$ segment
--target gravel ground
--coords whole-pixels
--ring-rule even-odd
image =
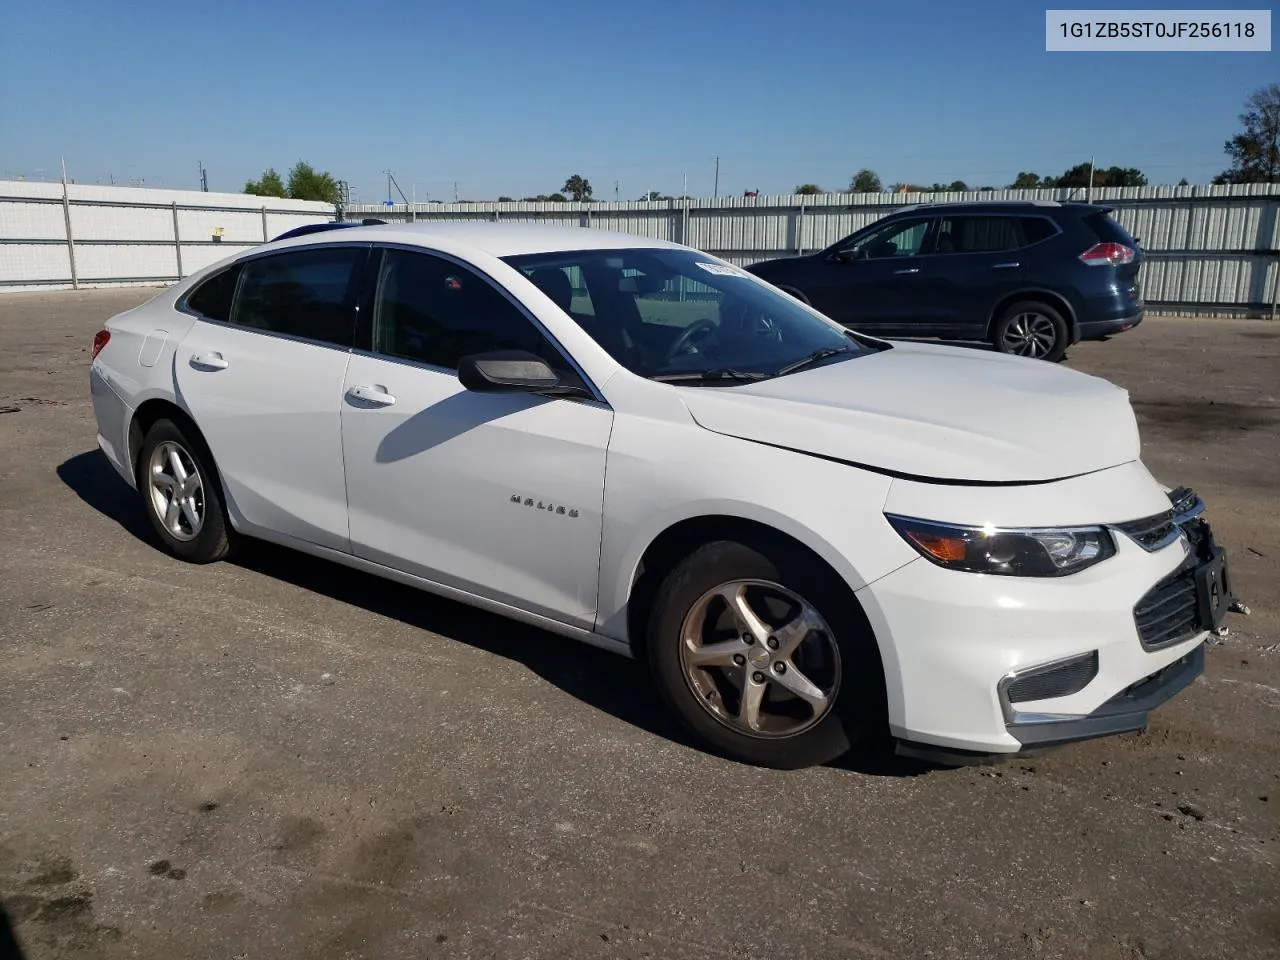
[[[1254,610],[1209,650],[1207,674],[1156,715],[1148,733],[1071,746],[1041,759],[954,770],[904,764],[873,770],[839,765],[786,774],[732,765],[691,748],[663,715],[634,663],[392,584],[264,546],[239,563],[196,568],[168,559],[151,544],[139,504],[97,453],[87,389],[87,346],[103,318],[150,295],[138,290],[2,296],[0,318],[0,620],[0,901],[26,957],[245,958],[883,958],[1236,958],[1280,956],[1280,329],[1264,321],[1154,319],[1114,341],[1073,347],[1067,363],[1129,387],[1144,431],[1144,460],[1161,479],[1199,488],[1232,559],[1237,591]]]

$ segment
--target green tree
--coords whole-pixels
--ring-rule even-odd
[[[947,188],[947,190],[955,192],[962,192],[967,191],[970,189],[966,182],[962,180],[954,180]]]
[[[593,189],[588,180],[577,173],[567,178],[561,190],[577,202],[588,201],[592,199]]]
[[[1280,182],[1280,84],[1271,84],[1254,91],[1245,102],[1245,111],[1238,116],[1244,129],[1225,142],[1224,150],[1232,160],[1230,168],[1215,177],[1213,182],[1217,184],[1236,183],[1267,183]]]
[[[1018,173],[1011,186],[1012,189],[1035,189],[1043,187],[1045,185],[1040,176],[1033,172],[1024,172]]]
[[[805,183],[795,187],[794,194],[808,196],[824,194],[824,191],[817,184],[809,183]]]
[[[268,168],[257,181],[251,180],[246,182],[243,192],[250,195],[283,198],[287,196],[285,186],[278,172],[273,168]]]
[[[1179,181],[1177,185],[1180,186],[1185,186],[1190,185],[1186,177],[1182,177]]]
[[[337,204],[339,197],[339,189],[336,179],[326,171],[318,172],[306,162],[298,161],[290,172],[288,180],[288,195],[291,199],[315,201]]]
[[[566,202],[567,198],[564,194],[556,192],[545,198],[551,202]]]
[[[513,202],[513,198],[508,196],[499,196],[497,203],[498,202]]]
[[[862,168],[852,178],[849,188],[849,193],[875,193],[882,192],[881,180],[875,172],[867,168]]]

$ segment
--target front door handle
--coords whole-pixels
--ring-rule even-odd
[[[361,385],[349,388],[348,395],[351,398],[380,406],[390,406],[396,402],[396,398],[380,386],[367,386]]]
[[[903,275],[916,274],[920,271],[918,267],[912,267],[895,270],[894,275]]]
[[[194,366],[210,370],[223,370],[229,367],[228,361],[218,352],[212,351],[207,353],[193,355],[190,362]]]
[[[1005,269],[1016,268],[1020,266],[1020,262],[1003,262],[1005,263],[994,264],[991,269]]]

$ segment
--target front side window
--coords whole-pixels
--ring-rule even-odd
[[[944,217],[940,221],[934,248],[936,253],[976,253],[1014,250],[1021,246],[1016,218],[1011,217],[989,216],[962,216],[958,217]]]
[[[232,324],[348,347],[354,344],[357,287],[361,268],[367,255],[367,248],[318,248],[288,252],[245,261],[230,318]]]
[[[408,359],[456,371],[461,356],[500,350],[524,350],[539,356],[558,370],[565,366],[563,358],[524,314],[485,279],[447,259],[429,254],[391,249],[384,254],[374,312],[374,351],[383,355]],[[556,294],[562,290],[566,304],[572,304],[572,285],[566,275]]]
[[[835,324],[824,320],[751,275],[689,250],[643,248],[635,249],[599,249],[510,256],[504,260],[547,290],[549,270],[580,278],[592,310],[589,315],[572,308],[582,300],[575,296],[565,313],[622,365],[642,376],[660,379],[691,379],[709,371],[724,384],[779,375],[783,368],[821,352],[824,356],[813,362],[833,362],[873,351]]]
[[[855,258],[877,259],[898,257],[915,256],[920,253],[927,233],[929,220],[919,219],[891,224],[879,229],[843,248]]]

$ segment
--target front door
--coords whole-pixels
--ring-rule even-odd
[[[191,412],[217,463],[233,515],[252,532],[278,534],[341,551],[349,550],[345,482],[343,473],[339,405],[355,327],[357,284],[370,247],[317,247],[256,258],[230,268],[239,274],[229,311],[200,316],[175,353],[176,390],[182,404]],[[205,284],[236,280],[218,275]],[[196,293],[188,301],[193,307],[203,302]]]
[[[564,357],[522,310],[485,278],[449,258],[423,252],[389,249],[384,252],[373,310],[373,351],[355,353],[347,370],[342,399],[342,431],[352,547],[356,556],[581,628],[593,627],[596,605],[606,449],[612,424],[612,410],[598,401],[523,394],[476,393],[464,389],[455,374],[460,356],[502,348],[536,352],[558,369],[567,366]]]
[[[874,333],[922,322],[933,307],[923,297],[924,246],[930,222],[926,217],[895,222],[872,232],[836,251],[836,256],[819,259],[813,266],[814,279],[802,288],[815,308],[849,327]]]

